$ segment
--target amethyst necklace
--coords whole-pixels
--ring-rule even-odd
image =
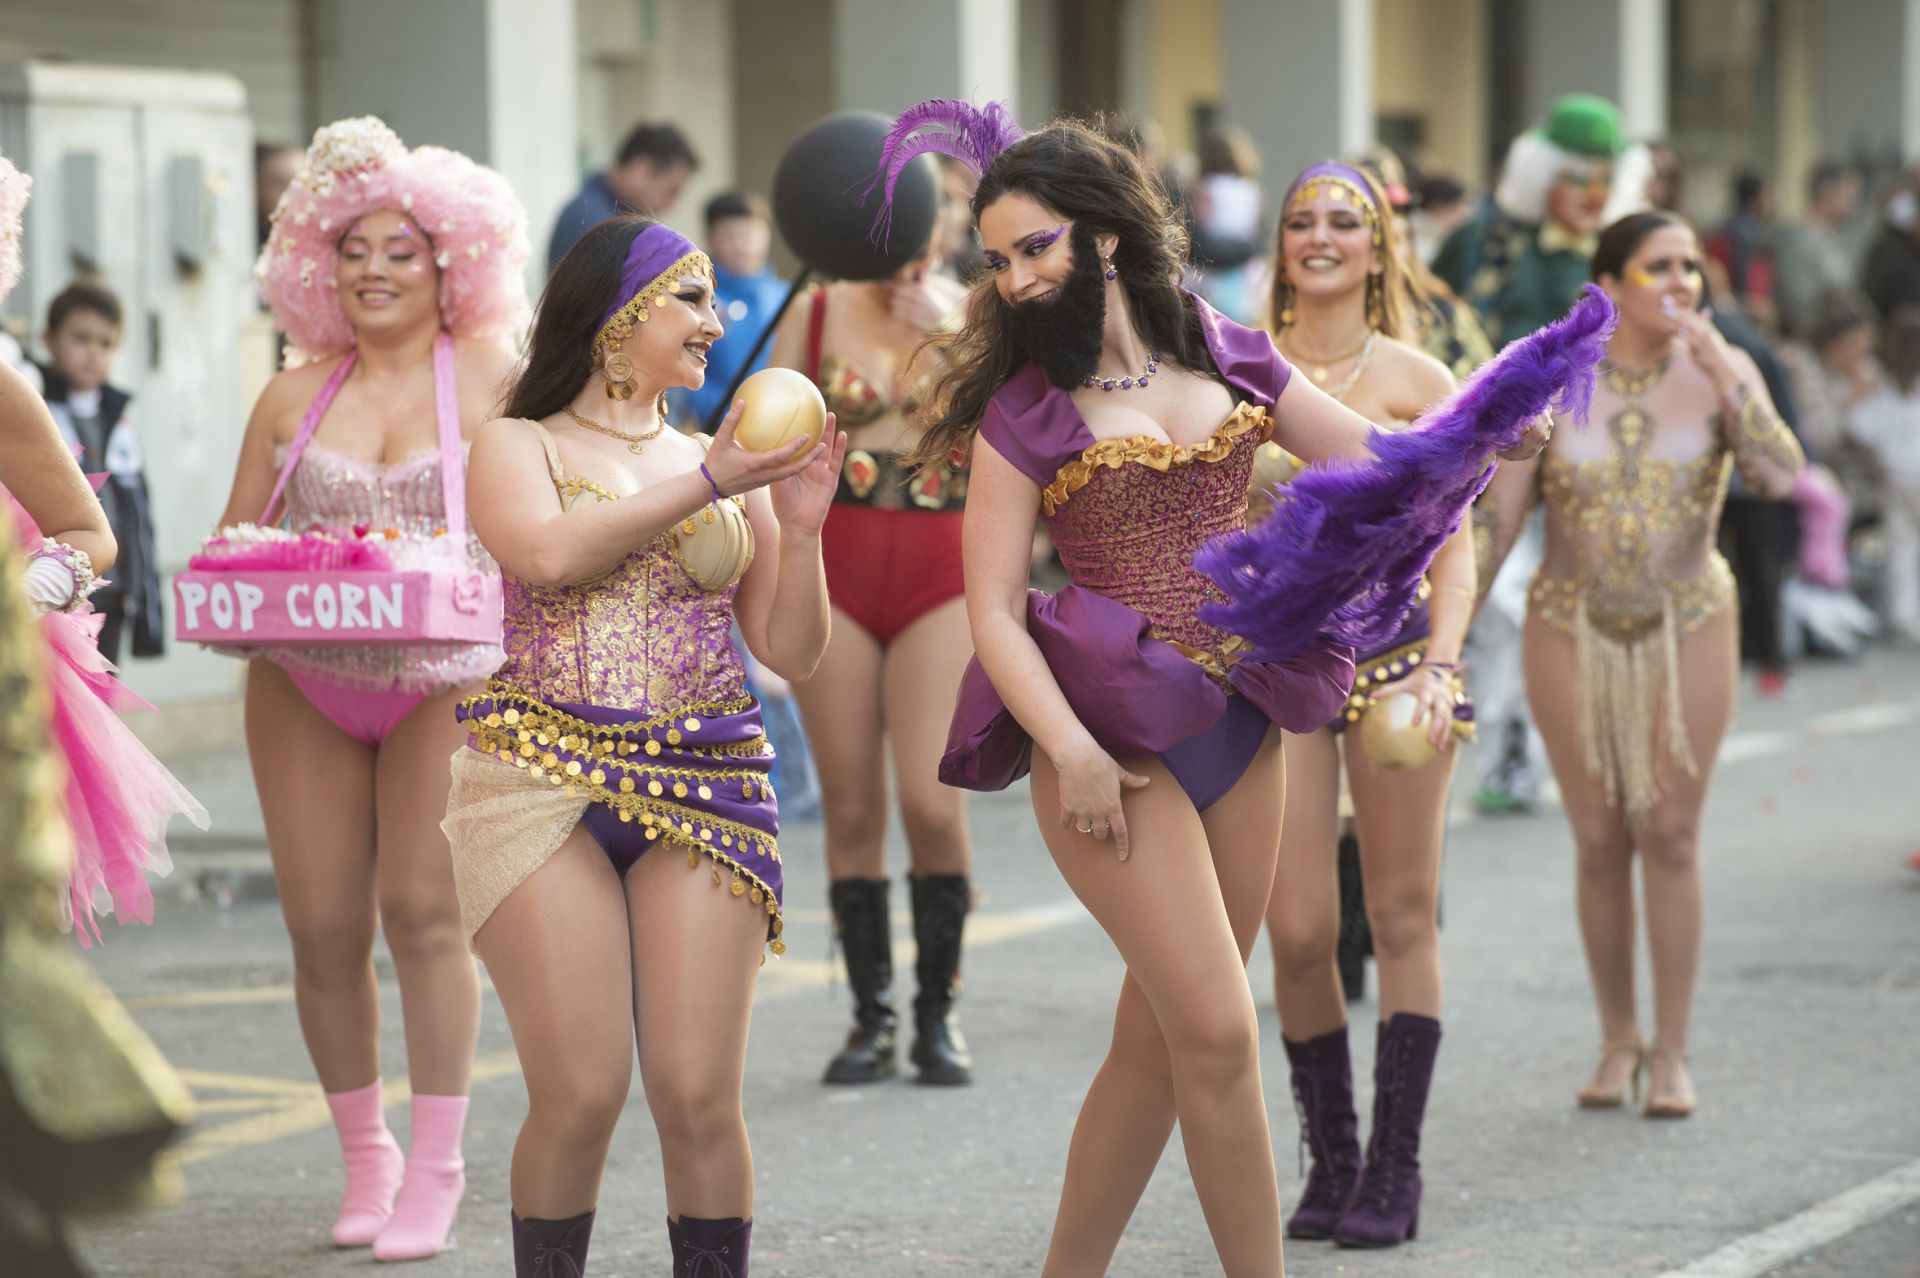
[[[1115,378],[1090,375],[1085,380],[1084,385],[1089,388],[1096,387],[1109,392],[1117,389],[1126,390],[1136,388],[1145,388],[1150,377],[1157,374],[1158,355],[1150,352],[1147,357],[1145,371],[1136,375]]]

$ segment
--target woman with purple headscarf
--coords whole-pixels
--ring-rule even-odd
[[[1458,662],[1476,597],[1472,531],[1462,524],[1437,551],[1413,606],[1388,641],[1359,654],[1353,693],[1329,724],[1285,738],[1288,784],[1276,887],[1267,911],[1282,1039],[1312,1167],[1300,1203],[1288,1221],[1288,1236],[1360,1247],[1395,1245],[1411,1234],[1420,1198],[1418,1154],[1425,1101],[1441,1034],[1437,903],[1447,794],[1455,758],[1450,746],[1472,729]],[[1278,350],[1331,395],[1385,430],[1399,430],[1456,389],[1448,368],[1416,345],[1418,320],[1404,239],[1379,184],[1354,166],[1328,162],[1306,169],[1286,192],[1278,235],[1271,312]],[[1368,919],[1381,972],[1373,1129],[1363,1159],[1348,1044],[1344,991],[1335,962],[1341,915],[1338,855],[1342,767],[1351,788]],[[1378,701],[1402,694],[1414,698],[1414,721],[1440,753],[1421,767],[1398,772],[1375,762],[1361,746],[1360,722]]]
[[[963,541],[968,609],[978,656],[964,678],[941,774],[951,785],[996,790],[1029,773],[1040,831],[1061,873],[1127,961],[1110,1049],[1079,1113],[1045,1275],[1103,1274],[1177,1119],[1222,1270],[1238,1278],[1282,1273],[1280,1200],[1258,1067],[1257,1022],[1244,964],[1273,887],[1283,790],[1278,727],[1303,731],[1331,720],[1351,690],[1353,647],[1382,641],[1409,608],[1427,562],[1458,524],[1496,449],[1536,452],[1546,436],[1537,414],[1592,364],[1589,335],[1606,317],[1598,303],[1474,387],[1424,428],[1387,437],[1290,368],[1264,334],[1230,322],[1179,286],[1185,239],[1160,183],[1120,146],[1069,120],[1023,136],[1000,108],[937,100],[903,114],[889,140],[881,177],[890,182],[909,156],[938,148],[982,173],[972,207],[991,272],[974,293],[933,394],[920,460],[972,459]],[[1243,532],[1254,451],[1270,437],[1313,465],[1260,530]],[[1027,591],[1028,546],[1043,520],[1072,583],[1051,597]]]
[[[752,453],[736,442],[737,404],[710,443],[668,430],[664,391],[703,384],[710,346],[721,337],[709,259],[669,227],[632,217],[603,221],[579,240],[551,275],[505,415],[482,428],[468,474],[474,528],[503,571],[505,663],[485,691],[458,707],[471,737],[455,757],[446,824],[465,929],[488,968],[512,1030],[530,1098],[511,1166],[515,1271],[523,1277],[582,1273],[609,1141],[627,1097],[636,1034],[645,1092],[661,1141],[674,1275],[746,1274],[753,1213],[752,1162],[741,1105],[750,1002],[763,951],[783,952],[777,808],[768,780],[772,757],[731,631],[736,622],[754,656],[786,679],[806,678],[825,650],[829,616],[819,540],[845,447],[829,416],[824,437]]]

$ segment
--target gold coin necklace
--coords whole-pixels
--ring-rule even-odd
[[[1619,448],[1622,480],[1629,485],[1636,483],[1645,449],[1648,419],[1640,403],[1643,396],[1663,379],[1673,359],[1670,352],[1647,371],[1636,371],[1611,363],[1603,367],[1602,374],[1606,387],[1623,400],[1622,409],[1609,422],[1610,431]]]
[[[662,415],[651,429],[638,434],[628,433],[587,418],[568,405],[563,409],[577,424],[590,430],[626,442],[630,452],[637,455],[643,452],[644,443],[653,440],[663,433],[667,425],[667,419]]]

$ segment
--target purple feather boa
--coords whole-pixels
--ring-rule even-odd
[[[869,236],[884,245],[890,233],[893,197],[901,174],[910,161],[929,152],[944,153],[970,168],[976,179],[984,174],[995,158],[1025,135],[1002,102],[990,102],[981,108],[961,99],[931,99],[902,112],[883,141],[877,173],[860,195],[863,203],[884,180],[883,197]],[[922,128],[937,130],[918,137],[912,136]]]
[[[1510,345],[1474,375],[1458,393],[1403,432],[1374,431],[1370,439],[1373,460],[1312,465],[1275,493],[1274,513],[1258,528],[1214,538],[1197,553],[1194,566],[1221,587],[1230,600],[1202,606],[1200,617],[1250,641],[1251,660],[1284,662],[1321,643],[1345,644],[1363,652],[1389,644],[1412,604],[1430,562],[1491,476],[1493,455],[1517,445],[1529,422],[1551,406],[1583,425],[1590,406],[1596,369],[1615,321],[1614,307],[1598,288],[1590,284],[1567,316]]]

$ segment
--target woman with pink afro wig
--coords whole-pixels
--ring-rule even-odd
[[[465,739],[451,712],[503,659],[496,643],[428,641],[266,649],[250,662],[246,690],[246,730],[284,914],[293,940],[297,1013],[340,1137],[347,1184],[331,1237],[336,1246],[370,1246],[381,1261],[429,1258],[445,1247],[465,1185],[460,1145],[479,1016],[479,981],[461,929],[447,841],[439,828],[450,784],[449,757]],[[322,127],[277,208],[256,271],[261,293],[290,342],[288,368],[268,382],[248,426],[222,528],[246,522],[385,530],[395,546],[428,546],[452,524],[443,494],[442,449],[491,418],[529,310],[522,276],[529,256],[524,210],[501,175],[440,147],[407,148],[384,122],[365,116]],[[411,1152],[405,1156],[387,1127],[378,1048],[379,997],[372,956],[376,918],[383,927],[399,982],[412,1088]],[[451,550],[477,573],[498,574],[476,540]],[[445,491],[463,492],[464,474]]]

